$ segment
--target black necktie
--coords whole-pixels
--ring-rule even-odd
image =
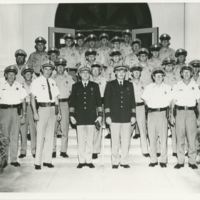
[[[52,95],[50,86],[49,81],[47,78],[47,83],[49,96],[49,99],[52,100]]]
[[[122,81],[120,81],[120,87],[124,86],[123,85]]]

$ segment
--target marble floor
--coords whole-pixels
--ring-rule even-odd
[[[107,138],[103,142],[104,144],[102,153],[97,160],[94,160],[95,168],[91,169],[85,167],[81,169],[77,169],[76,134],[71,129],[69,137],[69,158],[62,158],[58,155],[53,161],[55,168],[51,169],[47,168],[37,171],[34,168],[34,161],[29,151],[26,158],[20,159],[21,167],[17,168],[9,166],[5,169],[3,174],[0,174],[0,199],[64,199],[166,199],[200,199],[200,165],[198,170],[193,170],[187,166],[187,158],[185,167],[179,170],[174,169],[173,167],[177,159],[171,156],[171,139],[169,139],[169,162],[168,167],[164,169],[159,166],[152,168],[148,167],[149,159],[142,156],[140,149],[140,143],[139,139],[132,141],[130,152],[130,159],[131,169],[126,169],[122,168],[116,169],[111,169],[110,156],[110,142]],[[57,154],[59,154],[60,140],[59,138],[58,143]]]

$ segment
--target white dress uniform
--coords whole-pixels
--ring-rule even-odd
[[[52,97],[52,100],[50,97],[48,87],[47,79],[42,75],[34,80],[31,85],[31,92],[36,99],[39,106],[38,111],[39,119],[37,123],[37,133],[36,150],[35,165],[41,165],[42,159],[42,154],[44,150],[44,163],[51,163],[52,159],[53,142],[55,123],[56,118],[55,109],[55,101],[56,99],[59,95],[59,91],[55,81],[51,78],[48,78],[48,80]]]
[[[176,126],[177,144],[177,148],[178,164],[184,164],[185,158],[185,136],[187,137],[189,150],[188,148],[189,163],[191,164],[195,164],[197,162],[195,161],[196,155],[196,148],[195,143],[197,131],[197,124],[194,109],[198,100],[200,99],[200,91],[198,87],[198,86],[192,78],[190,82],[187,86],[183,81],[178,82],[174,87],[173,90],[173,98],[177,109],[176,114]]]
[[[167,110],[170,104],[171,100],[171,88],[170,86],[163,83],[160,85],[155,84],[157,83],[152,83],[147,86],[146,87],[142,95],[142,99],[144,100],[148,107],[148,119],[147,124],[148,128],[148,132],[150,143],[150,151],[151,163],[156,163],[158,162],[157,157],[157,143],[158,137],[160,138],[161,152],[160,162],[166,164],[167,162],[167,132],[168,128],[167,115]]]
[[[62,75],[60,75],[56,74],[53,78],[54,79],[56,83],[60,93],[59,98],[61,113],[62,118],[60,122],[61,126],[62,135],[61,142],[61,153],[67,153],[68,143],[69,122],[69,107],[68,103],[70,94],[71,94],[72,86],[74,83],[74,82],[71,76],[66,74]],[[56,152],[56,135],[55,133],[53,152]],[[55,131],[57,131],[58,126],[58,122],[56,122],[56,126]]]
[[[10,159],[11,163],[17,162],[18,146],[19,137],[20,123],[19,108],[18,108],[20,105],[24,100],[27,95],[26,91],[25,90],[22,86],[21,84],[16,81],[11,85],[5,80],[1,81],[0,88],[0,123],[2,124],[3,132],[4,135],[9,138],[10,142],[9,146],[10,150]]]

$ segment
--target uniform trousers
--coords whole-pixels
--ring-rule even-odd
[[[99,129],[101,130],[97,130],[95,127],[94,132],[94,140],[93,153],[99,154],[101,150],[101,146],[102,136],[102,128]]]
[[[41,165],[42,159],[42,154],[44,157],[43,161],[46,163],[51,163],[52,161],[53,140],[54,136],[55,120],[56,120],[55,109],[55,108],[56,107],[52,106],[50,107],[39,107],[38,111],[39,119],[37,123],[37,134],[36,147],[36,151],[35,164],[37,165]]]
[[[185,160],[185,137],[186,137],[188,144],[188,151],[189,163],[193,164],[196,163],[196,153],[197,155],[196,145],[197,125],[196,116],[193,110],[177,110],[176,119],[176,125],[177,145],[177,150],[178,162],[179,164],[183,164]]]
[[[7,151],[7,156],[9,151],[10,158],[10,162],[17,162],[18,146],[19,137],[20,123],[20,116],[18,115],[17,108],[8,108],[6,109],[0,109],[0,122],[2,125],[2,131],[3,135],[9,138],[9,145],[6,151]]]
[[[61,142],[61,152],[65,152],[67,153],[68,144],[68,140],[69,124],[69,109],[68,102],[60,102],[61,115],[62,117],[60,122],[62,135]],[[54,140],[53,145],[53,152],[56,152],[57,140],[57,136],[56,136],[59,124],[60,123],[56,121],[55,128]]]
[[[147,135],[146,120],[145,113],[145,109],[144,105],[140,106],[136,106],[136,119],[139,130],[140,136],[140,144],[143,155],[144,154],[148,153],[148,148]]]
[[[20,128],[21,138],[21,148],[20,153],[22,154],[26,154],[27,148],[27,136],[28,130],[30,131],[31,141],[31,153],[34,154],[36,153],[36,125],[34,121],[32,108],[31,107],[29,103],[27,106],[27,113],[25,117],[25,124],[22,124]]]
[[[112,159],[112,164],[114,165],[118,165],[119,163],[124,164],[128,164],[129,160],[128,158],[129,154],[130,143],[131,139],[131,124],[129,123],[111,123],[110,127],[111,131],[111,141]],[[119,152],[121,146],[121,157],[120,159],[120,154]]]
[[[168,124],[166,115],[166,111],[163,111],[159,112],[149,112],[148,114],[148,118],[147,122],[148,126],[148,132],[150,144],[150,158],[152,163],[154,163],[158,162],[157,154],[158,138],[159,136],[160,144],[160,162],[165,163],[167,163],[167,148],[168,130]]]
[[[77,130],[78,148],[78,155],[79,163],[92,163],[93,144],[94,140],[94,132],[95,126],[93,125],[77,125]]]

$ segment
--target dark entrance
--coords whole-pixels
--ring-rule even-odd
[[[98,35],[103,31],[108,32],[109,36],[117,35],[121,36],[121,31],[125,29],[152,28],[152,23],[151,14],[147,3],[86,3],[80,4],[59,4],[57,10],[55,20],[55,27],[66,28],[71,28],[84,33],[87,35],[92,32]],[[146,34],[143,36],[141,35],[144,46],[149,46],[152,42],[152,38],[151,34]],[[59,35],[55,36],[55,40],[60,37]]]

